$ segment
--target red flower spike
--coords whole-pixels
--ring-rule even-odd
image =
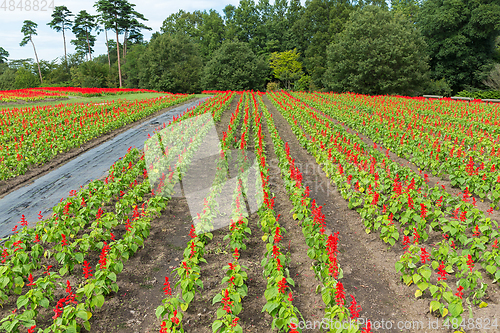
[[[349,310],[351,314],[351,320],[356,320],[354,319],[359,318],[359,315],[362,309],[360,305],[358,305],[353,295],[350,295],[352,299],[351,304],[351,305],[349,308]]]

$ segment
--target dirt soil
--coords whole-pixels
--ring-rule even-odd
[[[79,147],[70,149],[70,150],[57,155],[57,156],[43,165],[31,167],[25,174],[9,179],[0,181],[0,199],[15,190],[28,184],[38,178],[63,165],[83,153],[94,148],[124,132],[131,128],[136,126],[170,110],[171,109],[190,102],[192,100],[189,100],[158,111],[142,119],[130,124],[128,124],[118,129],[109,132],[97,138],[95,138],[85,143]]]

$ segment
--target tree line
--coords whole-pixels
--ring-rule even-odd
[[[46,78],[46,83],[85,86],[120,86],[178,92],[197,92],[203,89],[251,89],[258,90],[283,88],[301,90],[353,91],[358,93],[416,95],[427,93],[446,95],[463,90],[500,89],[500,3],[496,0],[392,0],[390,6],[383,0],[308,0],[303,6],[299,0],[276,0],[273,5],[267,0],[241,0],[237,6],[227,5],[220,14],[216,10],[187,12],[180,10],[165,19],[160,30],[154,33],[149,41],[145,41],[141,31],[149,28],[143,22],[148,20],[126,0],[100,0],[94,5],[100,15],[94,16],[82,11],[72,20],[73,14],[64,6],[56,7],[48,26],[64,35],[64,61],[29,66],[11,62],[8,67],[17,71],[13,83],[24,84],[29,80],[16,77],[31,74],[31,85]],[[97,35],[104,32],[106,37],[107,54],[91,58]],[[71,28],[76,38],[70,42],[76,46],[77,53],[66,56],[64,31]],[[25,21],[23,43],[33,42],[33,33],[25,33]],[[6,73],[5,66],[2,74],[0,68],[0,90]],[[0,47],[0,62],[5,62],[5,55]],[[107,31],[113,31],[115,40],[108,39]],[[38,80],[32,79],[35,74],[39,76]]]

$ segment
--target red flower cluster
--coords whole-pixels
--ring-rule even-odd
[[[362,309],[360,305],[358,305],[353,295],[350,295],[352,299],[351,304],[351,305],[349,308],[349,310],[351,314],[351,319],[353,320],[360,317],[359,316],[359,315]]]
[[[110,249],[110,248],[106,242],[104,242],[104,245],[101,251],[99,262],[100,266],[100,269],[104,269],[106,268],[107,260],[107,255]]]
[[[168,296],[173,294],[171,294],[171,289],[169,281],[169,279],[166,275],[165,279],[165,283],[163,284],[164,286],[163,291],[164,289],[164,294]]]
[[[343,307],[345,302],[345,291],[343,285],[339,280],[336,285],[335,292],[335,296],[336,302],[338,306]]]
[[[84,263],[84,267],[83,270],[85,277],[86,280],[94,275],[92,273],[91,275],[92,269],[87,261],[85,259]]]

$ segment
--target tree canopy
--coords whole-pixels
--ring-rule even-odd
[[[264,90],[264,85],[269,72],[269,68],[266,59],[255,54],[248,43],[228,41],[224,43],[213,55],[211,59],[205,66],[202,81],[202,88],[208,90]]]
[[[445,0],[426,0],[423,4],[418,16],[417,22],[427,42],[430,55],[430,66],[432,73],[432,78],[437,79],[445,78],[455,92],[471,87],[481,87],[483,81],[490,71],[494,64],[495,52],[494,46],[500,30],[500,3],[496,0],[463,0],[459,1]]]
[[[366,94],[403,94],[414,95],[420,92],[427,80],[428,67],[425,41],[413,24],[401,14],[395,14],[376,6],[366,6],[351,15],[350,20],[344,31],[338,34],[335,40],[328,48],[328,68],[323,79],[324,85],[329,89],[339,92],[349,91]]]

